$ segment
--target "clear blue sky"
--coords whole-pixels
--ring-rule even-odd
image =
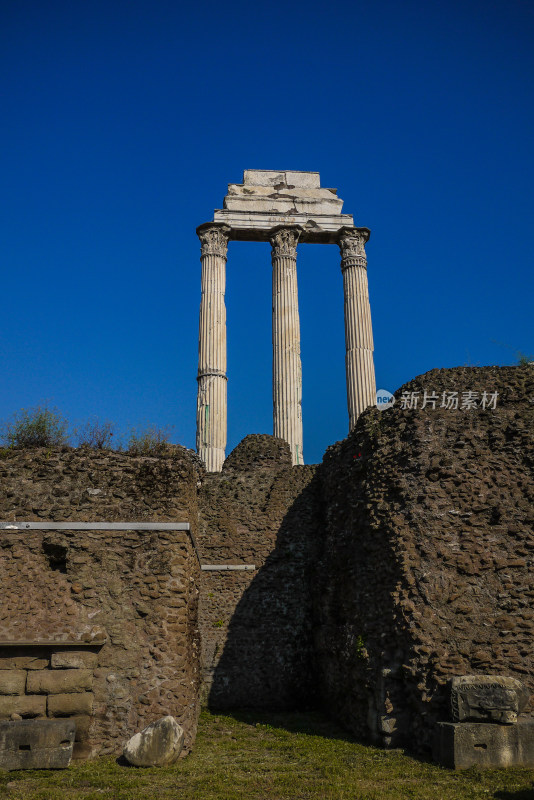
[[[0,419],[23,407],[50,400],[74,423],[95,414],[124,428],[148,423],[173,426],[173,440],[194,448],[200,264],[195,228],[221,206],[228,182],[240,182],[244,168],[319,170],[323,186],[337,187],[356,223],[373,231],[367,250],[378,386],[393,391],[410,378],[434,367],[515,363],[517,350],[533,353],[534,5],[530,0],[351,0],[347,2],[166,2],[162,0],[38,0],[3,0],[0,7],[1,110],[0,149],[2,180],[0,223],[3,310],[0,355]],[[305,459],[317,462],[328,444],[347,435],[342,284],[337,247],[299,246],[299,282],[303,363]],[[272,432],[270,248],[267,244],[230,243],[227,275],[229,452],[246,433]]]

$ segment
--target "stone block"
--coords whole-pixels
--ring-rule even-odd
[[[93,669],[97,666],[98,657],[96,653],[81,651],[65,651],[52,654],[51,661],[51,665],[53,669],[63,668],[70,669]]]
[[[88,715],[75,715],[70,718],[75,722],[76,726],[76,734],[75,741],[80,742],[85,741],[89,736],[89,731],[92,717]]]
[[[23,717],[46,717],[46,697],[35,695],[20,695],[18,696],[0,696],[0,719],[9,719],[12,714],[17,714]]]
[[[49,666],[49,662],[48,658],[28,656],[13,656],[0,658],[0,670],[11,669],[23,669],[27,670],[32,669],[44,669]]]
[[[49,716],[57,717],[81,715],[91,715],[93,703],[93,693],[78,693],[49,695],[48,700],[48,712]]]
[[[32,693],[55,694],[62,694],[76,692],[83,692],[92,688],[93,678],[93,674],[91,670],[87,669],[66,669],[64,670],[46,670],[29,673],[27,681],[27,691]]]
[[[534,768],[534,720],[520,720],[516,725],[497,725],[493,723],[457,723],[443,722],[437,723],[433,747],[433,757],[436,762],[454,769],[462,769],[474,766],[492,768],[501,768],[513,766]]]
[[[72,756],[73,760],[84,761],[90,759],[95,756],[95,748],[87,742],[83,742],[75,741],[74,743]]]
[[[151,724],[131,738],[125,746],[123,753],[128,762],[136,766],[166,766],[172,764],[178,759],[184,743],[184,731],[172,716],[166,716]]]
[[[51,720],[23,720],[21,721],[0,722],[0,768],[5,770],[28,769],[59,769],[68,767],[71,760],[75,735],[75,723],[70,720],[61,721]]]
[[[512,724],[517,722],[518,714],[526,709],[529,699],[529,693],[525,686],[516,678],[486,675],[466,675],[452,678],[450,685],[452,718],[454,722],[475,721],[493,722],[504,724]]]
[[[26,682],[26,671],[18,670],[2,670],[0,673],[0,695],[20,695],[24,694]]]

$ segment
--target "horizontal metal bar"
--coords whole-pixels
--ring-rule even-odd
[[[218,571],[223,570],[246,571],[252,571],[256,569],[256,565],[205,565],[200,566],[202,571]]]
[[[23,530],[121,530],[129,531],[130,530],[148,531],[152,530],[159,531],[171,530],[172,531],[190,531],[190,523],[153,523],[131,522],[20,522],[0,522],[0,530],[16,531]]]

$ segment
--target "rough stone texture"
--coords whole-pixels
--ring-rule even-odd
[[[46,696],[27,695],[11,696],[6,696],[0,695],[0,719],[8,719],[15,714],[21,717],[27,717],[34,718],[46,716],[46,704],[47,700]]]
[[[16,697],[0,694],[0,717],[49,715],[92,716],[76,754],[83,756],[121,752],[124,740],[147,722],[171,712],[185,730],[185,753],[190,750],[197,726],[199,670],[198,599],[199,565],[187,531],[43,531],[0,531],[0,584],[3,590],[0,611],[0,640],[21,642],[17,648],[0,644],[0,676],[7,670],[24,668],[31,677],[28,692],[47,692]],[[196,454],[176,446],[165,456],[154,458],[86,449],[2,451],[0,462],[0,518],[4,520],[91,521],[189,521],[196,526],[198,481],[205,474]],[[24,646],[22,642],[40,640],[59,643],[48,647]],[[80,647],[61,647],[61,641],[80,642]],[[101,640],[104,646],[86,647]]]
[[[315,681],[312,642],[311,570],[318,544],[316,496],[313,467],[292,467],[288,443],[267,435],[252,435],[245,438],[227,458],[221,475],[209,476],[202,486],[200,501],[201,513],[198,540],[204,563],[214,564],[255,564],[256,572],[202,572],[200,609],[205,692],[212,707],[222,708],[249,707],[279,709],[293,708],[313,703]]]
[[[496,410],[400,409],[400,389],[394,407],[381,412],[374,408],[363,413],[352,435],[327,451],[320,471],[325,522],[324,551],[316,572],[316,651],[322,678],[323,702],[350,730],[384,744],[407,743],[422,750],[428,747],[435,721],[449,718],[447,680],[455,675],[492,673],[522,679],[531,693],[534,688],[534,613],[532,609],[534,561],[534,371],[533,367],[435,369],[403,387],[403,391],[431,392],[456,391],[499,391]]]
[[[0,460],[0,516],[8,520],[189,520],[195,529],[204,564],[256,564],[256,572],[199,572],[187,533],[37,532],[0,531],[0,639],[74,639],[76,647],[0,648],[0,672],[93,670],[94,713],[69,707],[72,717],[85,720],[76,748],[80,758],[99,752],[116,753],[133,731],[170,712],[184,728],[187,753],[194,734],[197,708],[196,591],[201,588],[200,617],[206,692],[213,707],[299,708],[321,701],[348,729],[386,745],[404,742],[420,750],[428,749],[436,722],[449,718],[448,680],[455,675],[491,673],[519,678],[531,693],[534,688],[533,534],[534,518],[534,371],[533,367],[433,370],[402,388],[408,391],[500,391],[496,410],[401,409],[399,399],[393,409],[364,411],[350,437],[329,449],[321,467],[291,467],[288,444],[269,436],[248,436],[228,457],[220,474],[206,475],[195,455],[179,448],[167,458],[134,458],[125,454],[84,451],[4,451]],[[54,695],[0,695],[0,717],[47,715],[68,712],[53,703],[82,701],[89,691]],[[97,665],[63,662],[74,650],[98,657]],[[103,636],[104,646],[85,646]]]
[[[452,719],[456,722],[475,721],[492,722],[506,724],[513,724],[517,722],[518,714],[526,709],[529,701],[529,692],[521,681],[514,678],[489,675],[455,676],[451,681],[451,703]]]
[[[98,658],[96,653],[80,651],[64,651],[53,653],[51,659],[51,665],[53,669],[81,669],[88,668],[93,669],[97,666]]]
[[[58,694],[74,692],[83,692],[92,688],[93,682],[93,674],[92,670],[84,669],[78,670],[59,670],[49,671],[47,670],[31,672],[28,676],[26,688],[28,694]]]
[[[73,692],[75,693],[54,694],[48,696],[47,705],[48,715],[51,717],[63,717],[79,715],[91,715],[93,712],[94,701],[95,697],[93,693],[87,692]]]
[[[134,766],[167,766],[175,763],[178,759],[182,750],[184,741],[184,731],[172,716],[167,716],[152,723],[143,730],[132,737],[127,743],[123,752],[124,757]]]
[[[514,725],[497,725],[489,723],[437,723],[433,747],[433,759],[444,766],[456,769],[463,769],[471,767],[502,768],[515,766],[530,768],[534,767],[534,720],[527,720]]]
[[[43,720],[0,722],[0,769],[8,770],[25,769],[60,769],[68,767],[72,757],[75,734],[75,723],[71,720],[59,721]]]
[[[26,671],[20,670],[2,670],[0,673],[0,695],[24,695],[26,684]]]

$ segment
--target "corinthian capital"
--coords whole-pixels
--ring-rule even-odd
[[[341,229],[338,243],[340,248],[342,260],[342,269],[353,265],[366,266],[365,245],[369,238],[370,233],[368,229],[364,228],[345,228]]]
[[[201,242],[201,255],[216,255],[225,258],[227,257],[227,248],[231,229],[226,225],[218,223],[205,223],[197,228],[197,234]]]
[[[280,226],[273,229],[270,234],[270,240],[272,247],[272,253],[273,257],[279,257],[283,256],[296,258],[296,251],[297,245],[302,229],[298,226]]]

